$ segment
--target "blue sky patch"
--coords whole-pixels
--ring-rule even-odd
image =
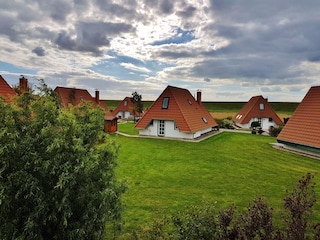
[[[30,74],[34,75],[38,72],[35,70],[31,70],[13,65],[12,64],[0,61],[0,73],[4,72],[8,72],[20,74]]]
[[[113,76],[120,80],[134,80],[139,81],[144,80],[146,76],[155,76],[157,72],[162,70],[173,65],[165,64],[155,60],[149,61],[143,61],[127,56],[122,56],[113,51],[108,51],[108,55],[113,57],[109,59],[105,59],[94,65],[89,68],[90,69],[101,74]]]
[[[152,45],[155,46],[169,44],[181,44],[185,43],[190,42],[195,39],[194,32],[194,30],[185,31],[180,28],[177,28],[176,33],[177,34],[173,37],[168,39],[157,41],[156,41],[150,45]]]

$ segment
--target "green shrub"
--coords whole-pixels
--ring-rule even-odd
[[[269,128],[269,135],[275,137],[277,137],[282,130],[284,128],[281,126],[277,127],[271,126]]]
[[[227,118],[222,120],[219,122],[219,127],[221,128],[225,128],[229,129],[233,128],[234,123],[233,122],[231,118]]]
[[[252,239],[277,240],[286,239],[295,240],[320,239],[320,223],[313,223],[311,218],[312,214],[312,209],[316,201],[314,188],[316,184],[312,182],[313,176],[309,173],[300,179],[296,187],[290,192],[287,191],[287,195],[284,199],[283,224],[276,226],[273,219],[273,211],[262,198],[258,197],[249,205],[246,212],[242,213],[235,213],[235,206],[231,205],[228,209],[217,212],[213,204],[207,203],[202,206],[195,206],[191,207],[185,212],[179,213],[173,217],[171,222],[166,220],[157,220],[150,228],[142,229],[139,233],[135,233],[133,239],[175,239],[182,240],[197,239],[206,240],[217,239],[221,240]],[[169,229],[172,229],[171,233],[165,232]]]

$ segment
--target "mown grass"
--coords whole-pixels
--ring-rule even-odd
[[[103,100],[104,104],[108,107],[109,110],[113,110],[120,104],[122,100]],[[143,105],[145,109],[148,108],[152,105],[153,101],[143,101]]]
[[[139,130],[134,128],[135,124],[133,121],[131,122],[118,123],[118,131],[124,133],[131,135],[137,135],[139,134]]]
[[[119,165],[116,173],[119,179],[127,180],[128,191],[122,196],[125,206],[123,214],[125,222],[124,229],[125,233],[131,232],[143,225],[150,224],[155,219],[163,215],[170,215],[182,210],[191,205],[198,205],[205,201],[215,202],[216,207],[220,209],[225,208],[234,203],[239,210],[244,210],[255,197],[262,196],[274,210],[275,214],[279,215],[279,211],[282,207],[286,189],[291,189],[302,176],[309,172],[315,174],[315,181],[320,184],[320,161],[291,153],[277,150],[268,143],[275,142],[275,138],[248,134],[223,132],[199,143],[158,139],[132,138],[115,135],[109,136],[121,145],[118,161]],[[320,219],[320,202],[316,206],[316,214]],[[316,189],[318,194],[320,189],[318,185]]]

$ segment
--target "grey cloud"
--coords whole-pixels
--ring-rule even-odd
[[[46,52],[45,54],[45,49],[41,47],[37,47],[33,49],[32,52],[36,54],[38,56],[45,56]]]
[[[276,59],[254,58],[245,56],[239,57],[235,57],[229,56],[229,58],[224,58],[216,60],[209,60],[202,62],[197,63],[190,71],[194,76],[214,78],[228,78],[241,79],[281,79],[290,78],[296,76],[300,72],[292,72],[288,71],[287,63],[282,63],[281,59],[277,60]]]
[[[177,52],[171,51],[158,51],[160,52],[156,54],[155,57],[159,57],[173,59],[184,58],[193,57],[194,55],[195,54],[185,51],[181,51]]]
[[[96,55],[100,55],[103,53],[101,47],[106,47],[110,46],[110,42],[108,38],[126,32],[135,31],[131,25],[123,23],[116,23],[94,22],[80,22],[76,25],[76,29],[75,33],[63,31],[60,32],[54,42],[56,44],[62,49],[77,51],[90,52]]]
[[[128,0],[124,1],[120,4],[114,3],[109,0],[95,0],[95,2],[103,12],[108,13],[109,16],[114,16],[123,18],[129,21],[137,17],[136,6],[137,4],[135,0]]]
[[[12,16],[1,16],[0,14],[0,35],[4,35],[9,37],[10,40],[15,42],[19,42],[21,38],[20,35],[20,33],[14,28],[16,21],[16,19]]]
[[[160,9],[162,13],[166,14],[170,14],[172,13],[174,8],[173,1],[171,0],[160,0]]]
[[[207,82],[211,82],[211,79],[209,78],[204,78],[204,81]]]
[[[283,90],[279,87],[262,87],[259,89],[263,92],[280,92]]]
[[[317,30],[319,25],[318,11],[320,8],[320,2],[314,0],[309,2],[293,1],[286,0],[281,2],[272,0],[265,2],[257,2],[253,0],[226,1],[222,0],[211,0],[211,4],[210,9],[215,22],[206,26],[205,31],[210,38],[221,37],[229,41],[229,45],[214,51],[203,52],[199,55],[205,56],[208,60],[196,64],[191,70],[193,76],[243,79],[259,82],[265,84],[263,79],[268,79],[271,84],[285,83],[289,85],[301,82],[307,73],[296,67],[303,61],[309,61],[316,62],[320,61],[320,32]]]
[[[174,6],[175,1],[169,0],[146,0],[144,1],[147,8],[151,8],[152,9],[156,12],[161,15],[166,15],[171,14],[173,13],[175,9],[175,4]]]
[[[177,13],[176,14],[181,17],[184,18],[188,18],[193,17],[196,12],[197,8],[191,5],[186,5],[188,6],[184,6],[182,10],[177,11]]]
[[[60,0],[51,1],[47,1],[37,0],[38,3],[42,12],[45,14],[47,14],[55,21],[61,22],[65,22],[67,18],[67,17],[71,12],[73,10],[72,5],[72,1]]]
[[[103,35],[105,34],[110,36],[114,36],[122,33],[129,32],[133,32],[134,30],[133,26],[129,24],[125,23],[121,23],[103,22],[79,22],[77,26],[77,29],[81,31],[83,33],[98,34],[98,33]]]
[[[76,50],[76,45],[77,45],[75,40],[71,39],[71,38],[66,31],[61,31],[58,35],[57,39],[53,42],[56,44],[61,48],[63,49],[70,50]]]

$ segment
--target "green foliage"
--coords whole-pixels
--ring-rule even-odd
[[[302,239],[300,240],[308,239],[307,233],[313,230],[314,225],[309,222],[312,218],[312,209],[316,201],[316,197],[314,189],[316,183],[312,182],[313,176],[309,173],[301,179],[291,193],[287,191],[287,195],[284,199],[284,206],[288,213],[285,216],[285,220],[288,226],[287,229],[287,239]]]
[[[311,174],[306,174],[299,182],[292,192],[287,191],[287,195],[284,200],[284,222],[288,223],[286,229],[281,226],[276,226],[273,219],[273,211],[263,199],[258,197],[249,205],[244,213],[235,214],[235,208],[233,204],[227,209],[216,214],[215,208],[213,204],[207,203],[202,206],[190,207],[187,211],[180,213],[172,218],[172,222],[156,220],[156,223],[161,222],[161,226],[155,229],[158,231],[146,231],[142,228],[140,233],[134,236],[141,236],[134,239],[172,239],[183,240],[194,239],[209,240],[213,239],[226,240],[258,239],[271,240],[290,239],[294,240],[319,239],[319,227],[320,223],[315,224],[310,217],[315,201],[315,193],[314,188],[315,184],[311,181],[313,177]],[[173,225],[175,228],[169,236],[163,233]],[[157,223],[151,226],[159,226]]]
[[[139,130],[135,128],[133,127],[135,127],[135,123],[133,122],[127,122],[125,123],[118,123],[118,131],[126,134],[133,135],[137,135],[139,134]]]
[[[231,118],[227,118],[222,120],[219,122],[219,127],[222,128],[226,128],[228,129],[233,128],[234,123],[233,122]]]
[[[211,239],[217,239],[218,235],[218,226],[217,221],[215,215],[215,208],[209,204],[205,204],[204,207],[192,207],[185,213],[181,213],[177,216],[173,218],[173,223],[177,229],[178,237],[177,239],[181,240],[196,239],[210,240]]]
[[[131,238],[127,237],[127,238],[137,240],[166,240],[175,239],[175,237],[171,232],[171,223],[169,219],[165,217],[161,218],[156,219],[150,226],[139,227],[141,228],[137,231],[134,231]]]
[[[121,145],[118,161],[117,176],[121,179],[125,179],[129,189],[122,197],[126,208],[123,214],[125,223],[124,232],[132,232],[139,226],[149,224],[157,217],[159,211],[169,215],[181,211],[187,205],[196,205],[204,200],[216,202],[216,207],[223,210],[233,203],[240,209],[245,209],[255,196],[263,196],[272,207],[277,221],[279,221],[279,212],[282,205],[283,193],[286,187],[293,185],[306,171],[315,174],[315,180],[319,180],[320,163],[318,160],[273,148],[270,142],[276,142],[276,139],[268,136],[259,136],[243,133],[223,132],[198,143],[160,139],[130,138],[117,135],[109,136]],[[320,205],[318,201],[315,207],[315,218],[320,221]],[[320,192],[320,186],[316,185],[316,190]]]
[[[132,100],[133,106],[133,110],[134,120],[135,118],[136,113],[140,114],[144,111],[143,110],[142,95],[138,94],[136,91],[132,93]]]
[[[283,128],[282,126],[276,127],[270,126],[269,129],[269,135],[273,137],[277,137],[279,135]]]
[[[39,97],[27,92],[21,95],[14,106],[0,101],[0,120],[0,157],[1,161],[0,170],[0,239],[102,239],[105,234],[106,224],[120,222],[121,204],[120,198],[125,188],[115,178],[114,169],[116,165],[118,146],[109,139],[104,139],[104,134],[102,133],[104,112],[99,108],[95,108],[87,103],[68,109],[61,109],[58,101],[53,91],[46,86],[42,80]],[[102,142],[106,144],[98,145]]]

